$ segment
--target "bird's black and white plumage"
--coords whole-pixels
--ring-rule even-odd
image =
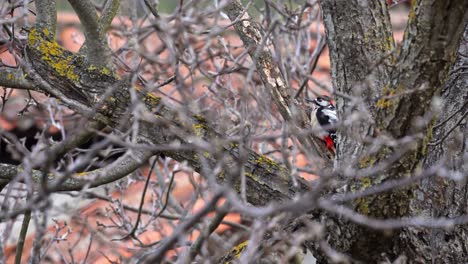
[[[330,97],[326,96],[321,96],[313,100],[306,100],[312,102],[314,106],[311,112],[311,124],[313,128],[318,130],[318,136],[322,138],[325,141],[327,148],[334,150],[336,146],[336,130],[334,126],[338,120],[336,110],[334,106]]]

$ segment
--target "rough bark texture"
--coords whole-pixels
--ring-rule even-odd
[[[424,161],[424,166],[428,167],[441,162],[449,169],[464,172],[468,171],[467,164],[462,163],[467,154],[467,120],[466,116],[468,109],[468,79],[466,78],[468,63],[466,55],[468,51],[466,40],[468,36],[468,30],[465,29],[464,38],[459,50],[460,54],[441,93],[445,103],[433,132],[433,138]],[[418,256],[419,263],[461,263],[466,262],[468,251],[468,240],[466,239],[468,232],[466,225],[461,225],[449,230],[437,229],[404,229],[400,236],[403,243],[407,245],[408,256]],[[413,192],[417,198],[410,201],[410,210],[431,217],[447,217],[451,218],[468,214],[468,190],[465,182],[456,182],[433,177],[424,180]]]
[[[372,104],[379,94],[380,90],[388,84],[390,77],[392,54],[394,43],[386,2],[382,1],[322,1],[323,17],[327,32],[328,45],[330,49],[331,61],[331,71],[334,89],[341,94],[355,96],[363,99],[368,105]],[[350,101],[338,95],[337,104],[341,121],[351,117],[355,124],[347,129],[348,133],[340,133],[339,146],[337,153],[338,166],[342,165],[343,161],[357,156],[364,151],[363,146],[354,143],[363,141],[365,137],[374,133],[373,129],[374,117],[369,113],[357,122],[352,116],[348,116],[344,113],[354,113],[353,106]]]
[[[448,74],[448,69],[453,63],[464,25],[468,1],[417,1],[413,3],[404,41],[395,51],[385,1],[322,1],[324,16],[331,56],[333,83],[338,93],[364,99],[366,120],[344,115],[359,105],[354,100],[338,99],[338,109],[343,119],[353,120],[341,134],[338,146],[338,168],[355,168],[359,171],[388,161],[393,154],[399,157],[392,164],[374,176],[352,180],[349,186],[350,191],[359,191],[392,179],[415,176],[423,168],[423,160],[440,161],[442,150],[428,149],[428,141],[437,140],[439,132],[432,133],[436,118],[430,108],[434,97],[440,94]],[[330,243],[337,249],[350,255],[354,260],[368,263],[388,260],[393,261],[400,256],[406,256],[413,263],[427,263],[434,255],[435,232],[412,228],[389,232],[375,231],[338,220],[329,219]],[[420,186],[357,199],[352,206],[360,213],[376,218],[393,219],[408,216],[450,216],[465,213],[466,206],[450,203],[466,195],[465,187],[457,187],[440,179],[424,181]],[[397,140],[411,136],[411,143],[401,150],[383,146],[376,152],[363,139],[377,139],[384,137]],[[458,256],[458,260],[465,259],[468,253],[464,241],[456,240],[457,236],[446,236],[445,241],[456,241]],[[450,97],[466,97],[466,91],[450,87],[441,95],[450,102]],[[437,201],[440,210],[430,209]],[[453,263],[445,255],[443,263]],[[434,195],[433,203],[425,197]],[[445,243],[446,253],[450,243]],[[447,200],[447,194],[455,195]],[[441,126],[450,129],[449,124]],[[418,124],[417,120],[427,120]],[[462,236],[465,232],[456,232]],[[439,247],[444,248],[443,242]],[[456,168],[461,169],[459,163]]]

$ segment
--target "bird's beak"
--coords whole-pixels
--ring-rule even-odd
[[[305,99],[306,102],[314,103],[313,104],[318,106],[318,104],[316,100],[314,99]]]
[[[306,102],[311,103],[312,103],[310,106],[311,109],[314,110],[316,109],[317,105],[316,101],[314,100],[309,99],[305,99]]]

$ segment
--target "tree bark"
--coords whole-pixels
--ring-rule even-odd
[[[417,1],[413,4],[403,43],[395,49],[385,1],[324,1],[322,5],[331,57],[333,83],[338,95],[338,109],[342,120],[352,120],[339,135],[337,171],[349,184],[348,189],[352,192],[363,191],[391,180],[416,177],[423,168],[423,161],[428,167],[441,159],[442,149],[438,150],[428,145],[429,141],[440,139],[438,130],[446,131],[451,127],[446,123],[432,132],[437,116],[436,103],[456,54],[466,20],[467,1]],[[406,228],[389,232],[377,231],[338,219],[328,218],[330,245],[347,254],[354,260],[369,263],[380,261],[395,261],[398,257],[411,259],[411,263],[428,263],[437,251],[435,244],[435,231],[416,228]],[[439,178],[431,177],[416,185],[381,194],[357,198],[350,206],[361,214],[378,219],[394,219],[413,216],[451,216],[466,213],[466,206],[456,203],[453,198],[465,197],[467,188]],[[460,257],[449,258],[443,254],[443,263],[457,263],[450,260],[467,258],[465,242],[448,235],[444,241],[456,241],[456,246],[448,242],[437,245],[446,252],[456,247]],[[442,95],[445,102],[451,102],[454,97],[466,97],[466,91],[451,87],[445,89]],[[382,145],[377,147],[369,142],[384,142],[388,139],[400,141],[398,148]],[[444,115],[452,115],[461,104],[457,108],[443,109]],[[452,161],[452,168],[462,172],[461,164]],[[372,167],[381,169],[368,174],[366,169]],[[359,111],[364,118],[357,118],[352,114]],[[436,213],[432,207],[436,200],[439,205]],[[463,231],[463,227],[458,227],[456,231]],[[454,196],[450,199],[446,199],[449,194]],[[464,150],[457,148],[457,154]],[[345,171],[351,168],[352,174]],[[459,236],[465,232],[456,232]],[[318,257],[323,261],[327,258]]]
[[[468,94],[467,90],[468,81],[466,77],[468,65],[467,52],[468,27],[465,27],[464,38],[461,43],[457,60],[452,68],[451,73],[440,94],[444,101],[443,108],[433,131],[433,138],[429,145],[423,165],[427,168],[439,163],[443,164],[446,169],[456,172],[461,179],[468,170],[466,162],[467,148],[467,128]],[[421,229],[417,230],[412,228],[404,229],[400,236],[400,243],[405,246],[407,256],[417,256],[417,261],[421,263],[464,263],[468,257],[468,242],[466,238],[468,231],[467,225],[459,225],[449,229]],[[453,218],[468,214],[468,187],[464,181],[457,181],[457,178],[447,179],[431,177],[423,180],[414,191],[414,197],[410,202],[410,210],[429,217],[446,217]]]

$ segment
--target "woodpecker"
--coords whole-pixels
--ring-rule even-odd
[[[311,125],[313,129],[317,129],[319,131],[317,135],[324,140],[328,149],[335,151],[336,143],[336,131],[334,127],[337,121],[337,114],[331,98],[327,96],[320,96],[313,100],[305,100],[314,103],[311,113]]]

